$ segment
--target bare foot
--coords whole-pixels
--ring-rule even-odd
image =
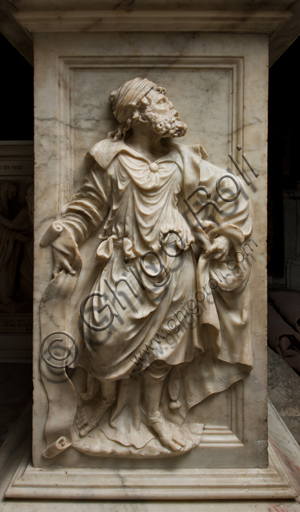
[[[173,451],[179,451],[186,445],[186,441],[179,429],[175,424],[169,422],[161,415],[158,417],[150,420],[152,428],[155,430],[159,437],[162,444],[169,448]]]
[[[100,401],[94,400],[90,400],[89,402],[81,407],[78,414],[77,421],[77,425],[79,432],[80,437],[86,436],[89,432],[95,428],[105,413],[108,409],[112,403],[104,403]]]

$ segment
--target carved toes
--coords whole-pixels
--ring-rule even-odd
[[[95,422],[91,422],[87,424],[82,428],[80,429],[79,433],[80,437],[84,437],[91,431],[96,427],[96,423]]]
[[[174,429],[172,434],[172,438],[176,443],[182,447],[184,447],[186,443],[186,441],[184,437],[178,429],[173,427]]]
[[[185,438],[176,425],[172,424],[167,421],[161,416],[160,417],[151,422],[153,428],[157,433],[162,444],[173,451],[179,451],[185,446],[186,442]]]

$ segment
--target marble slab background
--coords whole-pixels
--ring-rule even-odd
[[[87,152],[93,144],[107,135],[115,123],[107,99],[110,91],[134,76],[145,76],[166,87],[168,96],[189,128],[184,142],[188,144],[201,143],[207,151],[211,162],[224,168],[231,168],[229,153],[241,161],[241,152],[236,151],[236,145],[242,146],[249,161],[259,175],[257,180],[250,174],[253,184],[246,189],[252,201],[254,226],[253,237],[257,245],[253,254],[254,264],[251,283],[252,332],[255,360],[255,368],[245,381],[219,396],[212,397],[199,406],[193,413],[204,417],[207,424],[206,442],[192,453],[176,460],[177,467],[265,467],[267,462],[266,342],[266,176],[268,46],[266,35],[171,34],[114,33],[110,34],[74,34],[36,35],[35,48],[36,132],[35,145],[36,164],[35,171],[36,194],[35,226],[36,240],[35,251],[34,394],[34,464],[38,466],[50,465],[40,456],[45,444],[43,431],[47,410],[47,400],[39,375],[39,351],[40,341],[38,311],[40,299],[51,277],[52,265],[50,250],[38,247],[41,236],[80,184],[92,161]],[[115,465],[116,461],[91,460],[69,449],[54,462],[65,465]],[[150,466],[164,465],[164,461],[151,462]],[[222,427],[213,434],[214,426]],[[165,463],[175,465],[175,459]]]

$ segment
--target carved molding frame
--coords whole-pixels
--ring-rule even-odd
[[[165,68],[203,71],[208,70],[226,70],[230,75],[230,114],[228,122],[228,131],[231,135],[228,145],[228,152],[232,154],[236,153],[235,148],[243,145],[244,77],[244,57],[232,57],[174,56],[129,56],[117,56],[101,57],[84,56],[76,57],[59,57],[57,71],[58,96],[59,100],[58,121],[59,130],[58,145],[60,185],[57,189],[57,196],[58,212],[70,200],[73,192],[74,158],[74,147],[73,86],[73,75],[75,71],[91,69],[145,69]],[[227,393],[227,411],[228,425],[221,426],[205,425],[200,448],[233,447],[243,447],[244,430],[243,411],[243,382],[237,382]],[[243,163],[237,154],[237,159],[242,168]]]
[[[181,11],[157,11],[153,10],[139,11],[108,10],[104,11],[98,10],[96,11],[29,11],[19,12],[15,14],[16,19],[31,32],[117,32],[131,32],[135,31],[152,32],[165,31],[178,32],[194,31],[215,32],[239,32],[264,33],[271,34],[293,16],[292,12],[284,11],[235,11],[231,10],[223,11],[195,11],[191,10]]]

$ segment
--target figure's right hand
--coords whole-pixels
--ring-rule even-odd
[[[69,274],[73,275],[77,274],[73,268],[74,261],[72,261],[71,257],[65,253],[54,247],[52,247],[53,253],[54,266],[53,269],[53,277],[55,278],[60,272],[64,271]]]
[[[55,221],[47,230],[40,242],[40,246],[43,248],[52,245],[53,257],[54,264],[53,269],[53,278],[55,278],[62,272],[72,275],[79,275],[82,268],[82,260],[78,248],[78,246],[72,234],[62,223]]]

